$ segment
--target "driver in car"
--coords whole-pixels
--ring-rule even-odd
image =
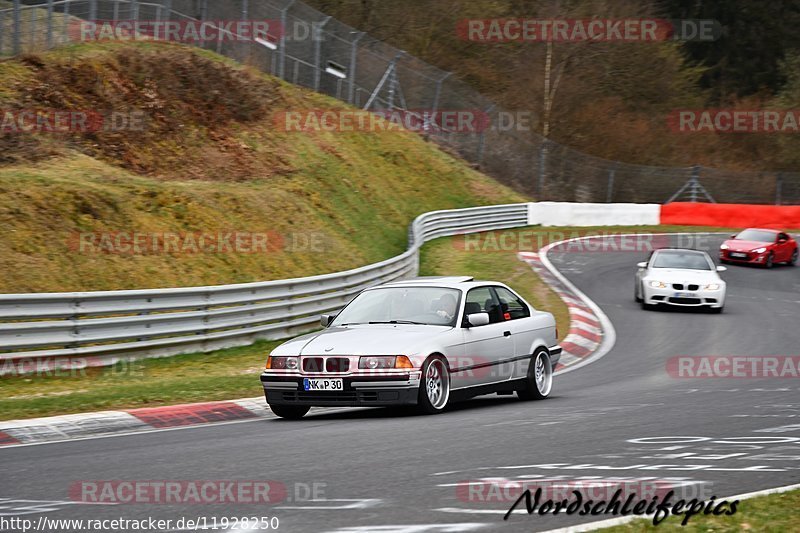
[[[456,299],[453,295],[448,293],[439,298],[438,303],[438,309],[435,313],[449,322],[455,317],[457,304]]]

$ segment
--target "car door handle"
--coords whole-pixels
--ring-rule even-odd
[[[511,335],[511,332],[509,331],[504,331],[503,335],[506,337],[507,337]]]

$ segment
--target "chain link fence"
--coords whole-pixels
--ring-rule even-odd
[[[380,112],[401,110],[410,114],[465,110],[491,118],[491,127],[477,131],[460,131],[439,127],[425,127],[421,134],[451,150],[496,179],[541,200],[592,202],[631,202],[706,201],[731,203],[800,204],[800,174],[785,172],[736,172],[696,166],[687,168],[636,165],[594,157],[531,133],[502,125],[513,114],[501,108],[450,74],[330,17],[297,0],[151,0],[0,0],[0,55],[17,55],[81,40],[80,21],[174,21],[219,27],[221,21],[267,20],[275,31],[265,39],[253,39],[228,33],[237,37],[195,43],[206,48],[291,82],[334,97],[362,109]]]

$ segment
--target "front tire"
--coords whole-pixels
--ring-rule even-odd
[[[297,420],[302,418],[310,410],[309,406],[278,405],[277,405],[270,404],[269,407],[277,416],[286,419]]]
[[[635,300],[637,303],[641,303],[643,300],[643,299],[639,294],[639,293],[636,289],[636,287],[640,287],[641,286],[637,284],[635,287]],[[643,295],[643,288],[641,292]]]
[[[798,249],[796,248],[793,253],[789,261],[788,260],[788,265],[792,266],[796,265],[798,258]]]
[[[770,252],[767,257],[766,263],[765,264],[765,268],[769,269],[773,268],[774,264],[774,253]]]
[[[431,356],[423,365],[417,407],[418,413],[428,415],[441,413],[448,406],[450,387],[450,379],[449,370],[443,357],[439,356]]]
[[[553,374],[553,370],[549,355],[545,349],[541,348],[534,355],[529,366],[526,382],[524,388],[518,389],[517,394],[520,400],[528,401],[533,400],[542,400],[547,398],[552,390]]]

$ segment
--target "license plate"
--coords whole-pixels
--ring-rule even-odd
[[[314,379],[304,378],[303,385],[305,391],[343,391],[343,379]]]
[[[696,293],[682,292],[676,292],[675,295],[676,298],[695,298],[697,297]]]
[[[746,258],[747,256],[747,254],[743,253],[739,253],[733,252],[729,254],[731,255],[729,256],[736,258]]]

